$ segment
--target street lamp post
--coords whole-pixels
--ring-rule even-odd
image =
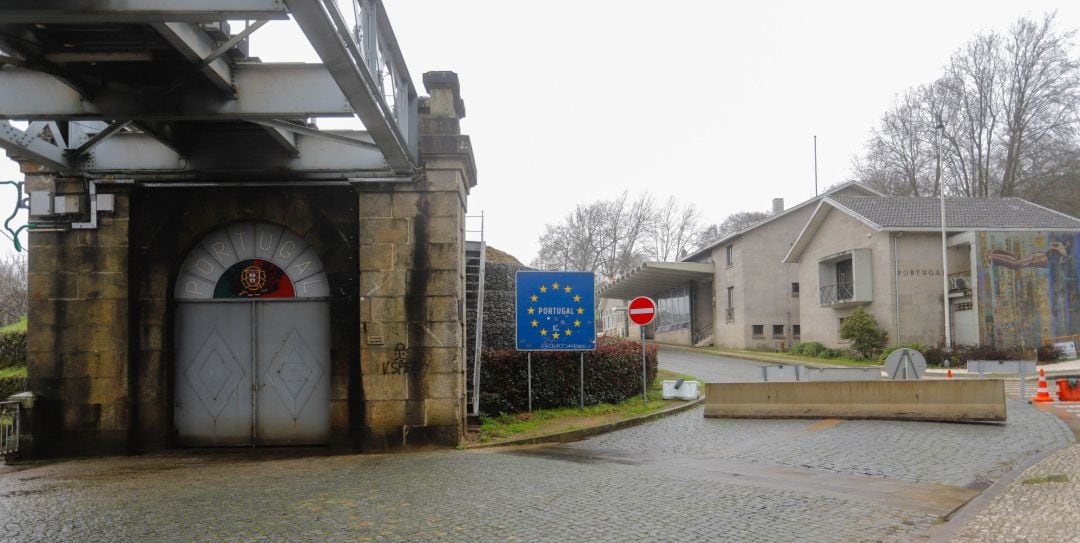
[[[942,152],[941,145],[943,134],[944,126],[939,115],[937,127],[937,161],[936,174],[940,205],[941,231],[942,259],[943,302],[944,316],[945,346],[946,353],[952,350],[951,334],[951,323],[949,291],[946,222],[946,211],[944,189],[942,181]]]

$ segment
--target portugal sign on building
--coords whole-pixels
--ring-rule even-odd
[[[516,277],[516,342],[518,350],[594,350],[596,342],[594,292],[594,273],[582,272],[518,271]]]

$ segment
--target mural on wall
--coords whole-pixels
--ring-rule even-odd
[[[978,271],[979,299],[985,341],[1001,348],[1035,348],[1047,339],[1080,334],[1080,291],[1076,282],[1080,274],[1080,260],[1075,252],[1080,245],[1080,233],[1049,233],[1045,232],[1013,233],[984,232],[979,234],[978,252],[981,264]]]

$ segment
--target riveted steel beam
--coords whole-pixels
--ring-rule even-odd
[[[8,121],[0,121],[0,147],[9,153],[32,161],[59,172],[64,173],[71,173],[75,170],[69,163],[62,148],[12,126]]]
[[[223,20],[262,19],[287,19],[288,14],[282,0],[94,0],[5,0],[0,6],[0,23],[33,24],[151,23],[164,22],[215,22]]]
[[[361,55],[351,29],[345,24],[333,0],[285,0],[290,12],[323,62],[371,136],[382,151],[393,170],[399,173],[408,173],[416,170],[415,153],[410,148],[409,142],[400,129],[394,112],[387,104],[382,91],[369,69],[367,62]],[[398,65],[397,57],[391,53],[390,58],[396,70],[406,72],[404,65]],[[396,114],[412,115],[409,107],[402,107]],[[410,126],[419,122],[415,117],[406,121]],[[382,27],[377,31],[388,32],[388,27]],[[397,43],[384,38],[384,43]],[[367,28],[364,32],[371,32],[377,29]],[[411,94],[416,95],[409,82]],[[381,3],[375,2],[376,7],[381,8]]]
[[[227,131],[205,133],[186,147],[187,153],[183,156],[150,135],[138,132],[116,132],[110,137],[101,140],[78,163],[77,167],[68,166],[62,150],[48,158],[47,169],[64,168],[65,173],[74,170],[90,176],[144,176],[153,177],[170,176],[187,177],[219,174],[237,177],[263,178],[277,176],[308,176],[348,178],[375,172],[385,175],[389,168],[378,149],[360,148],[332,139],[294,133],[296,152],[291,154],[271,145],[253,145],[250,130],[234,134]],[[366,135],[361,131],[333,131],[341,138],[361,139]],[[38,154],[29,158],[38,162],[42,155]],[[0,123],[1,132],[7,123]],[[24,146],[17,147],[21,155]]]
[[[200,71],[219,89],[229,94],[234,92],[232,85],[232,73],[226,61],[220,58],[204,63],[203,61],[216,50],[218,44],[205,32],[192,23],[181,23],[170,22],[166,23],[156,23],[152,25],[181,55],[199,67]]]
[[[0,100],[0,119],[33,120],[93,119],[98,120],[213,120],[294,119],[310,117],[333,117],[354,115],[352,107],[328,70],[319,64],[242,63],[235,66],[232,71],[236,87],[235,99],[212,92],[185,92],[182,100],[164,100],[156,104],[153,97],[136,97],[111,90],[101,90],[94,96],[84,96],[61,80],[49,74],[9,67],[0,70],[0,96],[19,97],[11,100]]]

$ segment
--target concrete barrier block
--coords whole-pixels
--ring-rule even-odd
[[[882,379],[882,367],[878,366],[873,366],[869,367],[854,367],[824,368],[806,367],[802,368],[801,380],[814,382],[835,381],[876,381]]]
[[[860,381],[775,383],[710,383],[706,385],[705,416],[721,418],[816,418],[907,420],[959,422],[964,421],[1006,421],[1004,381],[986,379],[981,380]]]
[[[967,364],[968,373],[997,374],[1019,374],[1022,370],[1025,375],[1032,375],[1036,374],[1036,361],[1026,361],[1008,360],[1004,361],[986,360],[970,360]]]

